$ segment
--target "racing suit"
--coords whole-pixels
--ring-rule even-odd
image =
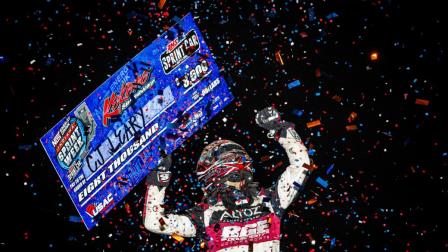
[[[277,138],[279,143],[286,151],[289,161],[289,165],[271,188],[258,190],[250,204],[244,204],[244,202],[235,202],[242,207],[230,208],[219,199],[212,204],[206,202],[198,204],[194,207],[188,210],[186,214],[165,214],[162,206],[166,188],[149,184],[147,190],[143,217],[145,229],[155,233],[188,237],[200,237],[205,238],[209,251],[279,251],[280,229],[280,221],[284,211],[293,201],[307,178],[310,161],[306,148],[294,128],[288,128],[283,136]]]

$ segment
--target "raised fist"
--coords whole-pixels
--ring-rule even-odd
[[[283,129],[294,127],[294,124],[292,123],[281,120],[279,112],[273,107],[268,107],[258,112],[255,119],[256,123],[261,127],[267,130],[269,130],[269,132],[268,136],[271,137]]]
[[[171,155],[162,155],[163,158],[160,161],[158,166],[151,171],[148,175],[146,179],[146,182],[147,186],[152,185],[158,186],[161,187],[167,187],[169,184],[172,173],[168,170],[171,168],[172,164],[172,160]]]

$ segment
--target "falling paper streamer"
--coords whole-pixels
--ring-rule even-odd
[[[307,128],[311,128],[321,125],[321,124],[320,120],[317,120],[307,123]]]
[[[428,106],[429,104],[429,100],[423,99],[416,99],[415,102],[415,104],[419,105]]]

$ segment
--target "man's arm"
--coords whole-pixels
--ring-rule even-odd
[[[280,202],[280,207],[285,210],[292,202],[302,187],[303,187],[309,171],[303,165],[309,165],[310,161],[307,150],[297,133],[293,128],[282,129],[284,136],[279,137],[278,141],[285,150],[289,160],[289,165],[281,175],[277,182],[277,190]]]
[[[257,113],[256,120],[257,124],[265,129],[269,130],[268,136],[276,139],[285,150],[289,160],[289,164],[285,171],[282,173],[274,187],[270,190],[274,194],[276,206],[284,210],[291,204],[304,184],[308,175],[309,171],[306,167],[309,167],[310,161],[307,150],[299,136],[294,129],[294,124],[280,120],[280,116],[277,110],[271,107],[269,107]]]
[[[146,229],[154,233],[171,235],[175,234],[180,236],[189,237],[194,237],[196,234],[196,229],[190,218],[184,215],[168,214],[164,214],[164,209],[162,206],[164,200],[165,192],[171,177],[171,173],[169,169],[171,165],[171,156],[167,156],[160,162],[159,166],[151,171],[146,180],[147,189],[145,197],[144,214],[143,212],[144,225]]]

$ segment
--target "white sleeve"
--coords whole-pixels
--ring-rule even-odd
[[[164,214],[164,210],[162,206],[165,194],[166,187],[160,187],[153,185],[148,185],[145,197],[145,203],[143,216],[144,220],[144,225],[146,229],[154,233],[172,235],[174,234],[185,237],[194,237],[196,234],[196,229],[190,219],[190,218],[184,215],[170,214]]]
[[[279,205],[282,209],[286,209],[291,204],[298,192],[298,191],[303,185],[308,174],[308,169],[303,166],[304,164],[309,165],[310,161],[307,149],[296,132],[293,128],[288,128],[286,131],[286,136],[278,138],[279,143],[286,151],[289,161],[289,165],[281,175],[277,182],[277,189],[279,200]]]

